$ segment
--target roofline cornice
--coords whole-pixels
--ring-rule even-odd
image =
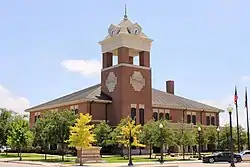
[[[25,112],[34,112],[44,110],[56,108],[65,106],[74,105],[86,102],[90,102],[105,103],[112,103],[112,101],[108,100],[100,100],[86,99],[82,99],[80,100],[76,100],[68,102],[58,104],[45,106],[46,107],[37,107],[26,109]]]
[[[201,109],[197,109],[191,108],[181,107],[166,105],[153,104],[152,107],[155,108],[171,109],[182,110],[194,111],[203,112],[203,111],[208,112],[215,112],[213,113],[225,112],[222,110],[218,110],[220,109],[216,110]]]

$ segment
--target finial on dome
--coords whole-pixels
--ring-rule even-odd
[[[125,9],[124,20],[127,20],[128,19],[127,12],[127,8],[125,3]]]

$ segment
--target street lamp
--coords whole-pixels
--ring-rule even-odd
[[[217,140],[218,138],[217,145],[217,151],[219,151],[220,147],[220,139],[219,141],[220,137],[219,134],[220,136],[220,130],[219,125],[216,130],[217,132]]]
[[[227,110],[229,114],[230,128],[230,143],[231,157],[231,163],[230,167],[235,167],[234,160],[233,146],[233,142],[232,129],[232,115],[233,109],[232,105],[229,105],[227,109]]]
[[[159,124],[160,132],[160,136],[161,140],[160,145],[161,149],[160,147],[161,151],[161,155],[160,162],[162,165],[164,163],[163,156],[163,132],[162,134],[163,124],[161,123]]]
[[[198,134],[199,142],[199,146],[198,153],[199,151],[198,155],[199,154],[198,156],[198,160],[201,160],[201,128],[199,125],[198,130]]]
[[[130,128],[129,135],[129,161],[128,166],[133,166],[132,159],[131,150],[131,146],[134,140],[134,138],[133,138],[131,133],[131,129]]]
[[[140,146],[140,148],[139,152],[140,150],[139,155],[142,155],[141,148]],[[139,130],[140,134],[142,133],[141,129],[140,132]]]

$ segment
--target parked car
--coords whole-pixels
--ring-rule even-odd
[[[7,146],[2,146],[1,148],[0,146],[0,151],[1,153],[11,150],[11,148]]]
[[[246,150],[244,152],[243,150],[240,154],[243,162],[244,161],[250,161],[250,150]]]
[[[207,163],[222,162],[230,162],[231,160],[231,153],[229,152],[216,152],[218,153],[214,153],[211,155],[203,156],[203,160],[202,158],[203,163]],[[241,154],[235,154],[234,152],[234,162],[240,162],[242,161]]]

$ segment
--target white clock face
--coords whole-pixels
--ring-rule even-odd
[[[114,73],[115,72],[110,72],[108,75],[107,79],[106,80],[106,86],[109,92],[113,92],[117,84],[117,78]]]
[[[134,90],[138,92],[142,90],[142,89],[145,85],[145,79],[139,71],[134,71],[132,75],[131,77],[130,75],[130,83],[134,89]]]

